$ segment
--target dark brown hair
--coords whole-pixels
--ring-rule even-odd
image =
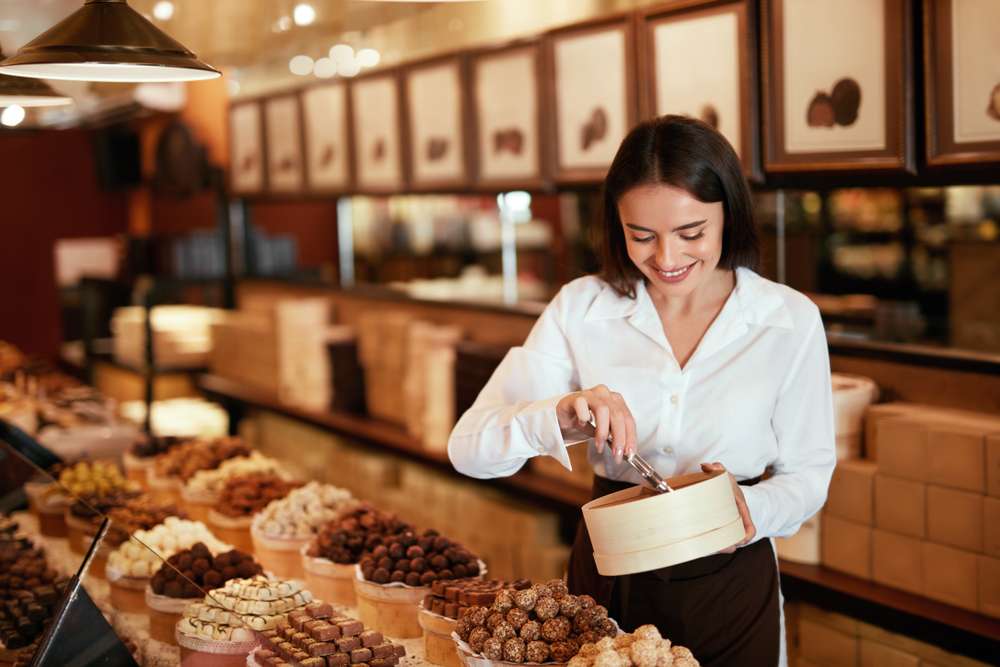
[[[701,121],[676,115],[667,115],[639,124],[627,135],[620,146],[605,178],[603,194],[603,220],[597,231],[596,245],[601,262],[600,276],[621,295],[635,298],[635,282],[643,276],[629,258],[624,233],[618,211],[618,201],[628,191],[638,186],[661,183],[683,189],[703,203],[723,202],[724,222],[721,255],[718,266],[727,270],[742,266],[756,270],[759,260],[759,244],[749,189],[739,159],[727,140],[719,133]]]

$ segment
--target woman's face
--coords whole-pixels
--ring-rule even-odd
[[[630,259],[660,295],[672,298],[689,295],[709,281],[721,257],[724,220],[723,202],[707,203],[700,201],[685,190],[660,183],[639,186],[628,191],[618,200],[618,210]]]

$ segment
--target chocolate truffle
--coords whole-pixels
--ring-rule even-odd
[[[539,620],[547,620],[553,618],[559,614],[560,608],[558,601],[551,597],[541,597],[537,600],[534,611]]]
[[[477,653],[482,652],[486,640],[490,638],[490,634],[489,631],[482,627],[476,627],[468,634],[468,642],[470,647]]]
[[[493,660],[503,660],[503,642],[495,637],[491,637],[484,642],[482,650],[482,654],[488,659]]]
[[[528,621],[522,625],[519,631],[519,636],[526,641],[532,641],[539,640],[541,636],[541,625],[536,621]]]
[[[513,598],[516,605],[521,609],[527,611],[534,609],[538,597],[536,591],[530,588],[515,592]]]
[[[514,607],[507,612],[506,621],[511,624],[515,630],[519,630],[524,624],[530,620],[528,612],[518,607]]]
[[[571,628],[571,624],[569,620],[562,617],[557,617],[546,620],[541,627],[541,635],[543,639],[550,642],[554,642],[566,640],[569,636]],[[565,660],[557,660],[560,662],[565,662]]]
[[[509,662],[516,663],[524,662],[526,649],[524,641],[516,637],[508,639],[504,642],[502,647],[503,659]]]
[[[505,641],[518,635],[517,634],[512,625],[505,620],[496,625],[493,631],[493,637]]]

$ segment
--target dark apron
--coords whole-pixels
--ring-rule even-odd
[[[703,667],[778,665],[780,637],[779,582],[775,557],[769,540],[762,539],[731,554],[715,554],[686,563],[653,571],[618,577],[604,577],[597,572],[589,536],[582,520],[579,525],[569,563],[568,586],[573,594],[589,594],[608,608],[610,617],[617,621],[623,630],[631,632],[640,625],[653,624],[672,642],[688,647]],[[594,476],[593,498],[598,498],[634,485]],[[751,485],[759,480],[749,480],[740,484]]]

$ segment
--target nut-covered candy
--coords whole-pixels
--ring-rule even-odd
[[[499,638],[491,637],[484,642],[482,650],[482,654],[488,659],[493,660],[503,660],[503,643]]]
[[[596,602],[592,596],[585,594],[577,596],[577,597],[582,609],[587,609],[596,606]]]
[[[547,620],[553,618],[559,614],[560,608],[558,601],[551,597],[540,597],[536,602],[534,611],[538,619],[543,620]]]
[[[567,662],[574,656],[577,651],[577,648],[575,644],[565,641],[556,641],[551,644],[550,651],[552,659],[556,662]]]
[[[514,607],[507,612],[506,621],[512,625],[515,630],[519,630],[525,623],[529,621],[529,616],[528,612],[518,607]]]
[[[542,624],[541,631],[541,635],[543,639],[550,642],[554,642],[566,640],[569,636],[571,628],[571,623],[566,619],[562,617],[556,617],[547,620]],[[559,662],[565,662],[565,660],[559,660]]]
[[[484,623],[489,630],[493,631],[499,624],[505,620],[505,618],[503,614],[499,612],[491,612]]]
[[[560,612],[562,615],[572,619],[582,608],[578,598],[575,596],[567,595],[559,600],[560,606]]]
[[[471,648],[478,653],[482,651],[486,640],[490,638],[490,634],[489,631],[482,627],[476,627],[468,634],[468,643]]]
[[[568,595],[568,589],[565,583],[560,579],[555,579],[548,582],[546,585],[549,591],[549,595],[555,599],[559,600]]]
[[[537,593],[533,588],[528,588],[514,593],[513,598],[516,605],[521,609],[526,611],[530,611],[534,609],[536,602],[538,598]]]
[[[544,663],[549,659],[550,653],[550,649],[547,643],[540,641],[530,641],[527,645],[525,654],[527,662],[534,663]]]
[[[522,625],[519,631],[519,636],[526,641],[535,641],[541,639],[541,625],[536,621],[528,621]]]
[[[517,636],[516,632],[511,624],[504,620],[497,624],[492,633],[494,637],[503,641]]]
[[[655,625],[648,624],[637,627],[633,634],[636,639],[650,639],[658,641],[662,639],[660,632]]]
[[[633,663],[636,667],[656,667],[658,659],[658,649],[659,641],[652,639],[638,639],[631,644],[630,651],[630,656]]]
[[[524,662],[526,649],[524,641],[515,637],[504,641],[502,649],[503,659],[509,662],[516,663]]]
[[[492,607],[492,610],[506,614],[514,605],[514,596],[512,592],[508,590],[502,590],[497,595]]]

